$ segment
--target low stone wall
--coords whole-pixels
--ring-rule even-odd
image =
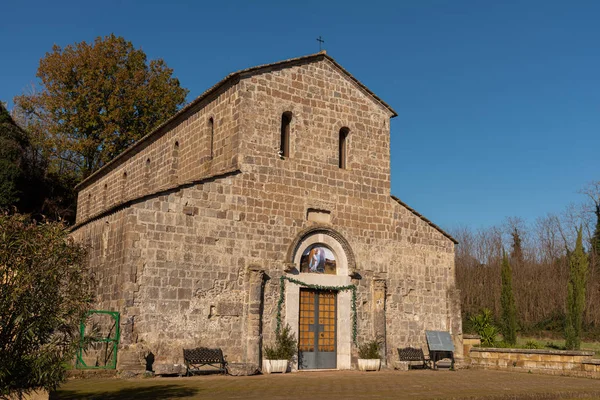
[[[480,346],[481,344],[481,340],[479,335],[477,335],[463,334],[463,353],[465,358],[469,357],[470,350],[475,346]]]
[[[465,363],[467,367],[516,371],[556,375],[579,376],[600,379],[600,360],[591,359],[594,353],[589,351],[572,351],[550,350],[522,349],[488,348],[474,347],[470,349],[469,356]]]

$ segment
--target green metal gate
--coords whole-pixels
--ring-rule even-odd
[[[86,315],[80,326],[80,341],[77,353],[76,366],[77,369],[116,369],[117,357],[117,352],[120,336],[120,316],[119,312],[100,310],[91,310]]]

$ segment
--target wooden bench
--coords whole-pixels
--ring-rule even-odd
[[[409,362],[409,370],[411,366],[410,362],[417,362],[421,363],[420,368],[428,368],[429,364],[429,358],[425,356],[423,350],[419,348],[407,347],[405,348],[398,348],[399,357],[401,362]]]
[[[214,349],[199,347],[200,348],[187,349],[183,349],[184,361],[186,365],[186,377],[196,373],[202,373],[214,371],[218,371],[224,373],[226,372],[226,362],[221,349],[220,348]],[[206,366],[211,367],[207,369],[201,369]]]

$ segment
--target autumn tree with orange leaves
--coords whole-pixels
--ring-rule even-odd
[[[184,103],[188,90],[181,87],[178,79],[173,76],[173,71],[162,59],[148,60],[143,50],[134,48],[131,42],[111,34],[105,37],[97,37],[93,43],[81,42],[61,48],[57,45],[41,59],[37,74],[41,86],[15,98],[17,109],[23,116],[21,123],[31,133],[32,141],[49,160],[53,171],[62,176],[74,176],[77,181],[88,176],[176,112]]]

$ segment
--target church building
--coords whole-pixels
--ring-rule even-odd
[[[427,349],[425,330],[449,331],[460,358],[462,339],[459,293],[455,285],[454,238],[390,193],[390,119],[398,114],[325,52],[233,72],[77,186],[77,217],[72,236],[89,247],[88,259],[97,284],[95,309],[120,312],[120,334],[117,369],[144,370],[144,353],[153,352],[155,365],[183,364],[182,348],[204,347],[221,348],[228,362],[260,367],[264,346],[273,344],[276,330],[288,324],[298,339],[298,355],[293,362],[293,369],[355,369],[358,345],[377,339],[383,365],[391,368],[398,359],[397,348],[412,346]]]

